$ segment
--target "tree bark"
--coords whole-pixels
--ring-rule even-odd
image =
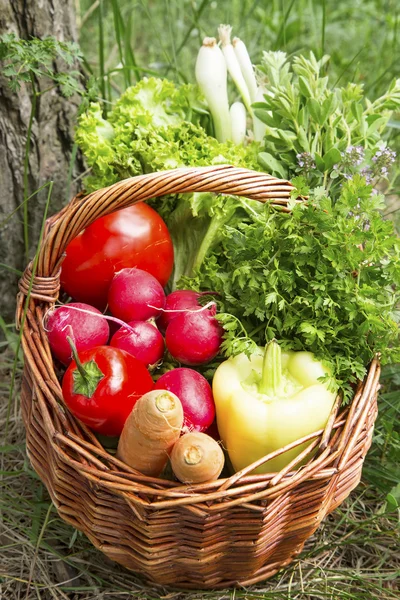
[[[16,94],[10,90],[7,80],[0,72],[0,262],[9,268],[0,265],[0,315],[7,320],[13,320],[18,275],[10,269],[22,271],[28,262],[24,247],[23,230],[23,209],[16,210],[24,200],[23,184],[24,158],[32,96],[30,86],[23,86]],[[38,97],[36,116],[33,122],[29,160],[29,196],[49,180],[54,182],[49,215],[59,210],[67,201],[67,184],[73,146],[73,135],[79,101],[79,96],[65,99],[57,87]],[[53,36],[60,41],[77,41],[77,35],[73,0],[0,0],[0,34],[12,32],[24,39]],[[39,236],[48,188],[28,200],[29,232],[29,258],[33,257]],[[73,181],[84,168],[79,155],[73,167],[72,180],[69,192],[71,197],[78,192],[78,184]],[[37,89],[41,91],[49,87],[49,81],[36,81]],[[67,65],[54,63],[54,69],[67,70]],[[4,222],[15,211],[13,217]]]

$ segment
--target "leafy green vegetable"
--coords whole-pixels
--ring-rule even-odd
[[[297,173],[305,174],[310,185],[314,187],[323,184],[335,199],[340,193],[340,185],[343,179],[359,171],[371,180],[377,176],[387,174],[374,168],[374,157],[384,147],[382,135],[392,113],[400,108],[400,79],[394,80],[385,94],[373,102],[364,97],[362,86],[351,83],[344,87],[332,87],[326,74],[329,57],[325,56],[318,61],[312,52],[309,57],[295,56],[290,64],[284,52],[264,52],[260,69],[265,75],[267,92],[264,96],[264,101],[254,104],[256,116],[267,125],[265,137],[260,159],[272,173],[280,177],[285,173],[291,177]],[[274,162],[279,156],[279,163]]]
[[[231,142],[221,144],[214,138],[208,135],[200,123],[202,111],[198,109],[198,102],[193,101],[193,86],[187,85],[178,87],[170,81],[153,78],[145,78],[122,95],[109,115],[107,121],[103,119],[99,104],[92,103],[85,113],[81,115],[76,135],[77,142],[85,155],[92,172],[85,182],[88,191],[107,186],[119,180],[139,174],[186,166],[207,166],[213,164],[230,164],[252,168],[257,168],[257,144],[251,144],[246,148],[237,146]]]
[[[206,193],[195,193],[190,195],[183,195],[179,197],[174,210],[169,212],[165,217],[174,245],[175,252],[173,277],[170,286],[174,289],[182,276],[190,276],[200,269],[207,255],[213,250],[218,248],[223,236],[225,226],[234,226],[248,221],[251,214],[257,215],[261,207],[259,202],[236,197]]]
[[[250,144],[246,149],[229,142],[222,144],[212,137],[198,124],[199,114],[198,110],[193,111],[193,88],[189,85],[177,87],[169,80],[144,79],[124,93],[108,116],[108,121],[103,118],[99,104],[92,103],[80,119],[76,138],[86,157],[88,163],[92,168],[92,175],[85,181],[88,191],[109,185],[121,179],[139,174],[185,166],[208,166],[214,164],[229,164],[251,168],[260,168],[257,162],[258,144]],[[153,203],[168,225],[174,243],[175,255],[174,275],[170,285],[174,288],[181,275],[191,275],[194,268],[199,268],[208,251],[220,241],[223,225],[228,223],[232,225],[245,217],[248,211],[257,210],[258,204],[251,201],[203,193],[167,197],[161,203],[158,199]]]
[[[279,339],[285,349],[312,351],[334,369],[336,383],[350,393],[350,384],[365,374],[365,368],[376,353],[381,353],[382,363],[400,360],[398,316],[395,311],[400,293],[400,242],[393,233],[393,224],[381,218],[382,196],[372,194],[372,186],[358,175],[343,185],[339,199],[336,203],[319,191],[309,202],[295,205],[291,214],[280,213],[266,205],[250,222],[224,227],[222,251],[214,252],[207,257],[194,279],[183,279],[182,284],[201,289],[213,289],[221,294],[221,309],[233,317],[225,315],[221,318],[227,333],[224,347],[227,355],[249,350],[249,337],[260,345],[273,338]],[[240,333],[239,321],[245,334]]]

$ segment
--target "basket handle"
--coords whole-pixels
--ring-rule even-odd
[[[280,205],[282,209],[288,211],[288,201],[294,187],[291,183],[263,173],[226,165],[218,165],[210,167],[181,168],[133,177],[94,192],[80,200],[76,199],[48,222],[47,233],[39,249],[36,276],[40,278],[57,278],[65,249],[71,240],[97,219],[119,209],[125,208],[138,202],[169,194],[196,192],[212,192],[240,196],[261,201],[271,200],[274,205]]]

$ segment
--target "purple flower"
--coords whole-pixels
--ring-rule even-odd
[[[361,146],[356,146],[350,145],[345,151],[341,153],[342,159],[342,163],[343,167],[348,168],[353,168],[359,166],[363,162],[364,158],[364,148]]]
[[[372,183],[373,178],[373,174],[370,168],[371,167],[365,167],[360,171],[360,175],[364,177],[368,185]]]
[[[386,178],[389,173],[389,170],[395,161],[396,157],[396,152],[388,147],[379,149],[372,158],[373,163],[376,165],[374,170],[376,175],[380,175]]]
[[[307,152],[302,152],[304,153],[298,153],[296,156],[297,161],[300,168],[306,170],[304,171],[309,171],[313,169],[315,169],[316,166],[313,158],[311,154]]]

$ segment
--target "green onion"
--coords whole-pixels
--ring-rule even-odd
[[[232,41],[232,45],[243,76],[247,86],[250,96],[251,102],[255,102],[258,87],[252,63],[246,47],[243,41],[236,37]]]
[[[236,144],[241,146],[244,142],[246,131],[246,110],[244,104],[240,102],[236,102],[231,105],[230,112],[232,127],[232,141]]]
[[[230,25],[220,25],[218,31],[222,47],[222,51],[225,59],[228,70],[242,98],[243,102],[250,114],[252,115],[250,95],[237,58],[230,40],[230,36],[232,28]]]
[[[224,57],[214,38],[205,38],[197,56],[195,71],[196,80],[206,100],[213,119],[215,134],[218,141],[223,142],[231,139],[231,124],[227,88],[227,70]]]

